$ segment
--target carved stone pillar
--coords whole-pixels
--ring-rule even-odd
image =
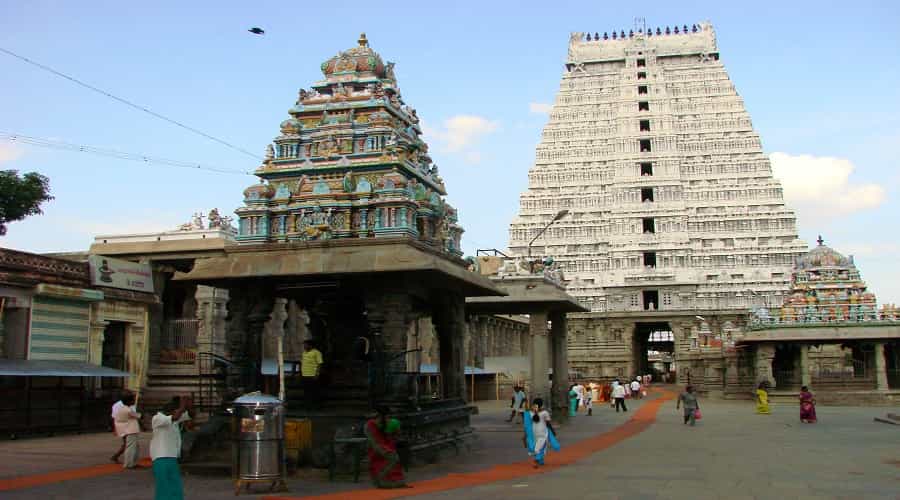
[[[477,317],[472,317],[470,320],[465,322],[464,330],[463,353],[464,366],[475,366],[474,361],[474,338],[476,334],[477,325],[476,327]]]
[[[474,343],[475,347],[474,360],[474,366],[481,367],[485,367],[485,344],[487,335],[488,325],[490,319],[486,316],[479,316],[477,319],[477,332]]]
[[[166,286],[170,278],[170,274],[157,269],[153,269],[152,274],[154,293],[159,300],[158,303],[148,305],[149,319],[150,358],[155,362],[159,360],[165,318],[164,315],[164,305],[162,300]]]
[[[293,361],[299,360],[303,351],[302,344],[309,337],[308,328],[309,317],[305,310],[300,307],[295,300],[292,299],[287,302],[287,315],[285,323],[285,334],[284,345],[285,359]]]
[[[799,366],[801,377],[801,386],[811,386],[811,378],[809,358],[809,346],[805,344],[799,346],[800,351],[799,356]]]
[[[407,355],[403,354],[407,350],[410,321],[414,320],[409,295],[402,292],[378,291],[366,299],[367,318],[374,342],[373,362],[374,366],[374,386],[369,389],[373,403],[391,397],[393,379],[389,379],[393,373],[404,373],[407,368]]]
[[[242,365],[247,358],[246,346],[245,346],[248,324],[248,319],[250,304],[249,296],[246,290],[242,288],[230,289],[227,305],[226,328],[225,334],[227,349],[227,356],[238,365]]]
[[[548,407],[550,403],[550,386],[548,375],[551,362],[551,351],[547,325],[548,315],[545,311],[530,314],[529,332],[531,341],[530,363],[531,367],[531,388],[530,395],[531,399],[542,398]]]
[[[284,338],[285,332],[285,325],[287,318],[287,299],[281,298],[275,298],[273,308],[269,319],[264,326],[264,332],[262,354],[263,359],[276,359],[278,348],[278,338]]]
[[[196,317],[200,322],[198,331],[197,344],[198,352],[209,352],[221,356],[226,356],[225,327],[226,323],[225,319],[226,315],[225,307],[228,300],[228,291],[208,286],[199,285],[195,294],[197,305]]]
[[[885,355],[884,342],[877,342],[874,346],[875,376],[876,374],[876,388],[880,391],[887,391],[889,388]]]
[[[776,387],[772,369],[772,364],[775,354],[775,344],[760,343],[756,349],[756,368],[757,382],[768,382],[772,388]]]
[[[247,336],[245,345],[246,353],[245,360],[250,368],[249,376],[248,389],[253,390],[261,390],[260,368],[263,357],[263,344],[265,327],[271,316],[274,306],[274,297],[257,288],[250,297],[250,306],[247,318]]]
[[[434,310],[434,323],[440,347],[440,370],[443,383],[444,397],[466,399],[465,373],[464,369],[463,346],[465,322],[464,309],[465,301],[463,297],[453,294],[447,294],[437,305]]]
[[[556,411],[555,415],[561,417],[567,414],[569,377],[568,370],[567,325],[565,313],[555,312],[548,315],[551,322],[550,340],[552,348],[553,390],[552,408]]]

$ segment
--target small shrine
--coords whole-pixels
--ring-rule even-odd
[[[815,247],[797,259],[792,270],[791,289],[779,311],[772,314],[763,307],[752,311],[748,329],[739,339],[743,354],[755,358],[744,360],[754,365],[754,383],[765,382],[778,391],[795,391],[802,386],[812,387],[820,399],[839,404],[852,399],[850,391],[856,390],[890,402],[900,385],[900,325],[896,307],[890,303],[877,310],[875,294],[868,290],[851,256],[846,256],[825,245],[821,235]],[[734,373],[741,373],[740,359],[735,359]],[[747,383],[749,372],[744,372],[744,379],[735,382]]]
[[[403,433],[417,454],[427,457],[472,436],[465,386],[466,297],[507,295],[484,276],[468,271],[459,246],[462,232],[455,209],[445,202],[446,188],[424,142],[416,111],[402,100],[392,64],[371,49],[363,33],[356,46],[322,62],[323,79],[302,90],[256,172],[261,181],[243,191],[244,205],[237,209],[237,245],[225,246],[220,255],[196,260],[189,272],[178,273],[173,280],[227,290],[226,351],[235,370],[228,380],[236,391],[262,390],[283,395],[289,417],[313,421],[313,457],[326,457],[335,435],[357,435],[374,405],[386,405],[403,424]],[[302,353],[289,346],[301,345],[308,340],[323,354],[324,362],[315,385],[304,385],[296,372],[284,368],[297,366]],[[437,373],[422,371],[422,355],[427,348],[417,325],[431,325],[438,346]]]
[[[785,300],[781,310],[780,317],[783,322],[813,323],[817,322],[870,321],[878,319],[875,295],[867,290],[866,284],[861,278],[852,256],[846,257],[824,244],[824,240],[820,236],[817,241],[818,245],[796,261],[792,276],[792,292]]]
[[[253,243],[409,236],[452,255],[461,256],[460,241],[463,230],[458,224],[456,210],[444,201],[445,186],[423,140],[416,110],[405,104],[397,85],[393,63],[384,61],[369,45],[363,33],[356,46],[321,63],[324,79],[300,91],[297,102],[289,111],[290,117],[280,124],[280,133],[267,148],[264,162],[255,172],[262,181],[244,190],[245,206],[235,211],[239,218],[238,242]]]

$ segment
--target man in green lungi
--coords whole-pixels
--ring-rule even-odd
[[[155,500],[184,500],[183,488],[180,470],[178,462],[181,452],[182,439],[181,434],[181,424],[191,419],[188,410],[193,406],[190,396],[176,396],[159,411],[152,419],[152,429],[153,433],[150,445],[150,453],[152,461],[152,468],[155,480]]]

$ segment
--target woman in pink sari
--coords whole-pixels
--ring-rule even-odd
[[[816,409],[815,408],[816,404],[815,399],[812,393],[810,393],[807,386],[803,386],[799,395],[800,407],[800,419],[802,423],[817,423]]]

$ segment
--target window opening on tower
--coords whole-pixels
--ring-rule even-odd
[[[649,111],[650,107],[648,101],[641,101],[639,102],[638,103],[638,110],[641,111]]]
[[[651,140],[647,139],[643,139],[639,141],[639,146],[640,152],[651,152],[652,150],[651,144]]]
[[[653,188],[642,188],[641,191],[641,201],[644,202],[654,202]]]
[[[643,71],[637,73],[637,79],[640,80],[647,79],[647,73]]]
[[[642,85],[638,86],[638,94],[640,95],[644,95],[648,94],[648,86],[646,85]]]
[[[659,292],[656,290],[642,290],[643,306],[644,310],[656,310],[659,303]]]
[[[656,252],[643,252],[643,265],[648,268],[656,268]]]
[[[643,132],[646,132],[651,130],[650,125],[650,120],[640,120],[639,125],[639,130]]]
[[[641,176],[653,176],[653,167],[651,162],[642,162],[644,163],[640,163],[640,168]]]
[[[655,225],[654,218],[643,218],[642,223],[643,233],[648,234],[655,233]]]
[[[637,67],[646,67],[646,59],[640,58],[642,59],[637,59]]]

